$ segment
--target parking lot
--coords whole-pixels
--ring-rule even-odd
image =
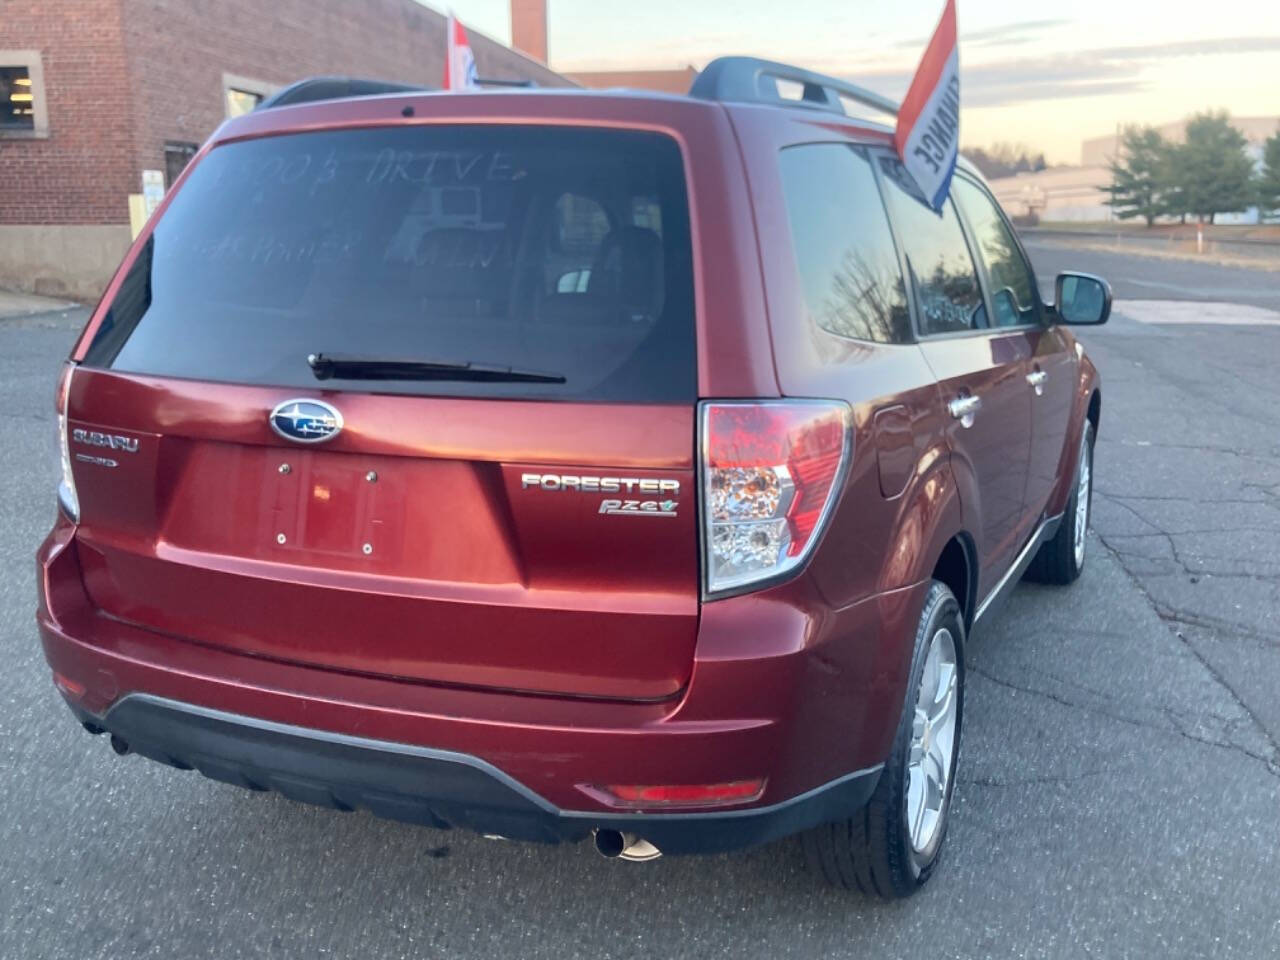
[[[835,893],[806,871],[793,841],[740,855],[634,864],[602,860],[586,845],[553,848],[503,843],[308,807],[115,754],[77,726],[53,690],[34,630],[33,554],[52,517],[57,460],[52,402],[56,371],[87,314],[80,308],[0,321],[0,503],[0,802],[7,828],[0,844],[0,958],[245,957],[831,957],[1264,957],[1280,953],[1280,542],[1280,273],[1081,251],[1039,239],[1028,246],[1046,287],[1057,269],[1074,266],[1110,276],[1119,302],[1110,325],[1082,335],[1104,378],[1093,533],[1086,573],[1071,589],[1020,585],[1007,607],[972,639],[958,802],[941,871],[918,898],[889,906]],[[1190,308],[1178,300],[1229,304]]]

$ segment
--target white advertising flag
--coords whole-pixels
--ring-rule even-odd
[[[895,134],[895,145],[904,165],[925,198],[935,210],[940,210],[946,199],[958,156],[960,87],[959,78],[955,0],[948,0],[939,24],[927,48],[900,109]]]

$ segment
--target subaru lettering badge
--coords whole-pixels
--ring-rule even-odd
[[[272,428],[278,435],[292,441],[303,443],[320,443],[334,438],[343,429],[343,419],[339,411],[329,404],[319,400],[299,398],[285,401],[276,406],[270,414],[269,421]]]

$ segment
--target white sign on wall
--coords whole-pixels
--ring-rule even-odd
[[[164,172],[160,170],[142,170],[142,190],[146,216],[150,217],[163,199],[165,191]]]

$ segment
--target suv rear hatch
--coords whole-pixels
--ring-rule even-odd
[[[190,173],[137,253],[71,378],[67,411],[80,517],[77,541],[87,592],[102,614],[192,642],[278,660],[403,679],[606,698],[653,699],[675,694],[688,680],[697,628],[698,588],[694,482],[695,332],[688,206],[680,151],[674,139],[654,133],[559,126],[430,123],[263,136],[215,145]]]

